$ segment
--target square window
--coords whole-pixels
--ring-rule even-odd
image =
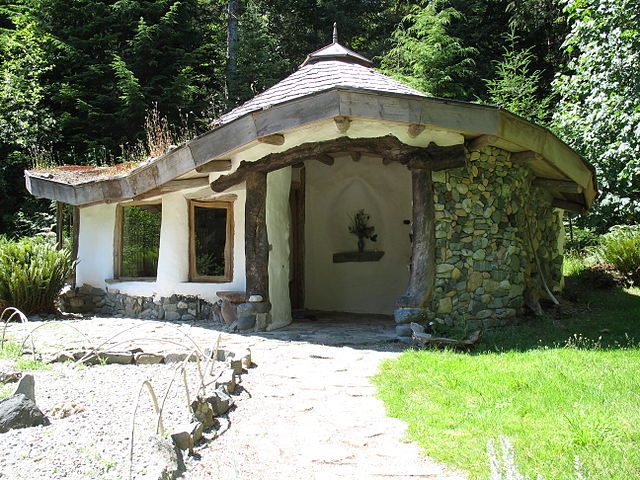
[[[157,274],[159,252],[160,232],[162,217],[162,207],[159,203],[121,206],[118,208],[117,229],[118,227],[115,272],[117,278],[155,278]]]
[[[227,282],[232,280],[233,272],[232,268],[233,248],[233,204],[228,202],[212,201],[201,201],[191,200],[190,208],[190,280],[195,281]]]

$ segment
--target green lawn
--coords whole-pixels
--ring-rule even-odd
[[[640,471],[640,350],[633,338],[640,339],[640,289],[585,293],[584,304],[567,312],[560,318],[534,319],[524,324],[486,335],[475,352],[462,354],[449,351],[407,351],[397,359],[384,362],[375,381],[390,414],[409,423],[408,437],[420,444],[426,453],[436,459],[469,472],[473,479],[490,478],[486,446],[490,439],[506,436],[512,441],[522,473],[534,477],[539,474],[550,480],[575,479],[574,457],[579,456],[584,466],[588,480],[637,479]]]

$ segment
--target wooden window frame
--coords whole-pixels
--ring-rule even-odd
[[[195,282],[227,283],[233,281],[233,252],[234,222],[233,211],[234,203],[229,201],[213,200],[203,200],[189,199],[189,281]],[[225,244],[224,256],[225,266],[225,272],[223,276],[211,276],[199,275],[196,268],[195,243],[195,207],[226,209],[227,213]]]
[[[162,213],[162,201],[155,200],[153,201],[140,201],[123,204],[118,204],[116,210],[115,225],[114,248],[114,280],[119,281],[129,281],[152,282],[157,280],[157,270],[154,277],[121,277],[122,245],[123,224],[124,216],[124,208],[133,206],[152,205],[159,205]]]

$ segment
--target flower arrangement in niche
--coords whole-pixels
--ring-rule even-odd
[[[360,209],[351,217],[351,224],[348,231],[358,237],[358,252],[364,252],[364,242],[366,238],[374,242],[377,241],[377,234],[375,234],[375,227],[369,225],[370,216],[365,213],[364,209]]]

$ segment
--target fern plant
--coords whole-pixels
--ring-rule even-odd
[[[55,311],[55,301],[68,278],[72,275],[75,263],[68,250],[58,250],[51,241],[41,237],[30,237],[15,241],[0,237],[0,307],[12,306],[22,310],[25,314],[42,313],[50,313]]]
[[[640,225],[620,225],[611,227],[610,232],[602,236],[601,245],[596,250],[596,254],[601,262],[607,264],[611,265],[623,275],[628,283],[637,285],[640,284]]]

